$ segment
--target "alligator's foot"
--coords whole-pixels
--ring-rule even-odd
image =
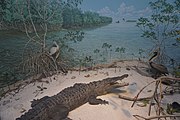
[[[66,106],[62,105],[56,105],[56,107],[54,107],[54,108],[50,110],[49,118],[53,120],[72,120],[67,118],[69,111],[69,110]]]
[[[41,102],[46,101],[44,100],[51,98],[47,96],[44,96],[43,98],[35,100],[34,98],[32,102],[31,100],[32,105],[31,103],[31,107],[33,107],[40,103]]]
[[[94,96],[90,96],[89,100],[89,104],[93,105],[104,104],[109,104],[108,101],[100,99],[98,99]]]

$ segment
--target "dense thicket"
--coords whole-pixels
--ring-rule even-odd
[[[78,28],[95,26],[110,23],[112,22],[112,19],[108,17],[103,17],[96,13],[90,12],[83,12],[79,7],[83,0],[0,0],[0,30],[7,29],[16,29],[22,31],[26,33],[27,39],[26,43],[23,48],[21,55],[17,56],[17,61],[13,63],[5,56],[7,50],[0,50],[0,56],[3,56],[4,59],[0,60],[0,63],[3,63],[3,67],[5,67],[8,69],[1,69],[0,74],[0,88],[3,86],[14,83],[17,80],[24,79],[28,77],[36,77],[41,76],[38,78],[32,78],[37,80],[41,77],[46,77],[56,73],[59,71],[66,73],[66,69],[72,67],[76,62],[73,55],[74,49],[67,44],[72,41],[76,43],[82,40],[84,36],[84,32],[72,30],[66,30],[62,31],[62,34],[49,34],[49,31],[62,29],[63,28]],[[59,49],[56,51],[60,53],[57,58],[53,58],[50,54],[49,55],[51,46],[49,42],[53,40],[57,42]],[[15,57],[8,54],[11,59]]]
[[[78,7],[82,2],[82,0],[1,0],[0,3],[0,29],[20,29],[24,28],[23,21],[26,21],[26,23],[31,22],[30,19],[31,17],[35,25],[40,25],[40,23],[45,22],[47,23],[50,30],[50,27],[53,31],[53,29],[81,27],[86,27],[99,25],[103,24],[110,23],[112,22],[112,18],[101,16],[97,13],[91,12],[84,12]]]

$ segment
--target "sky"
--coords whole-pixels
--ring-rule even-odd
[[[122,20],[122,18],[129,19],[138,19],[140,17],[145,17],[150,15],[151,11],[151,10],[148,5],[149,2],[155,0],[83,0],[83,2],[81,6],[81,9],[84,11],[91,11],[99,13],[100,15],[112,17],[115,20]]]

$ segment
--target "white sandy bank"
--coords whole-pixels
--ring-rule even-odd
[[[13,95],[13,92],[7,94],[5,98],[1,99],[0,104],[0,114],[1,120],[13,120],[26,112],[30,109],[31,101],[34,99],[42,98],[44,96],[51,96],[56,94],[66,87],[71,86],[75,83],[87,83],[93,81],[100,80],[109,77],[120,76],[124,74],[129,74],[128,78],[123,79],[123,82],[129,82],[130,85],[119,89],[121,90],[115,93],[99,96],[99,98],[109,101],[109,105],[90,105],[87,103],[69,113],[69,117],[74,120],[136,120],[132,115],[138,114],[143,116],[147,116],[148,112],[148,106],[144,107],[140,107],[136,105],[131,109],[132,102],[118,98],[119,94],[126,96],[133,97],[138,93],[140,89],[155,79],[154,78],[143,76],[134,70],[134,66],[137,66],[143,69],[143,67],[147,67],[147,66],[137,61],[127,61],[123,62],[116,63],[117,68],[104,68],[97,71],[90,71],[82,72],[74,71],[70,72],[66,75],[61,75],[61,74],[50,77],[42,80],[50,83],[40,82],[32,83],[26,86],[22,89],[17,94]],[[154,88],[153,84],[144,90],[140,96],[141,97],[145,97],[151,95],[153,92]],[[172,96],[168,98],[164,99],[164,104],[168,102],[173,102]],[[37,91],[40,90],[37,86],[40,86],[48,88],[41,91]],[[152,115],[156,113],[153,108],[152,110]],[[178,98],[180,96],[176,96],[173,98]],[[151,92],[147,92],[151,90]]]

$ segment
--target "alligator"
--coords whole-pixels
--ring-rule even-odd
[[[104,80],[94,81],[87,84],[85,83],[76,83],[72,86],[64,89],[60,92],[52,97],[46,96],[40,99],[34,100],[32,101],[31,106],[32,108],[27,112],[18,118],[15,119],[18,120],[70,120],[72,119],[68,118],[68,113],[73,110],[88,102],[89,104],[93,105],[104,104],[108,104],[108,101],[100,99],[95,97],[99,96],[104,95],[112,92],[112,89],[129,85],[129,84],[124,82],[122,83],[118,83],[117,81],[128,77],[128,74],[123,74],[125,75],[115,77],[111,77],[103,79]]]

